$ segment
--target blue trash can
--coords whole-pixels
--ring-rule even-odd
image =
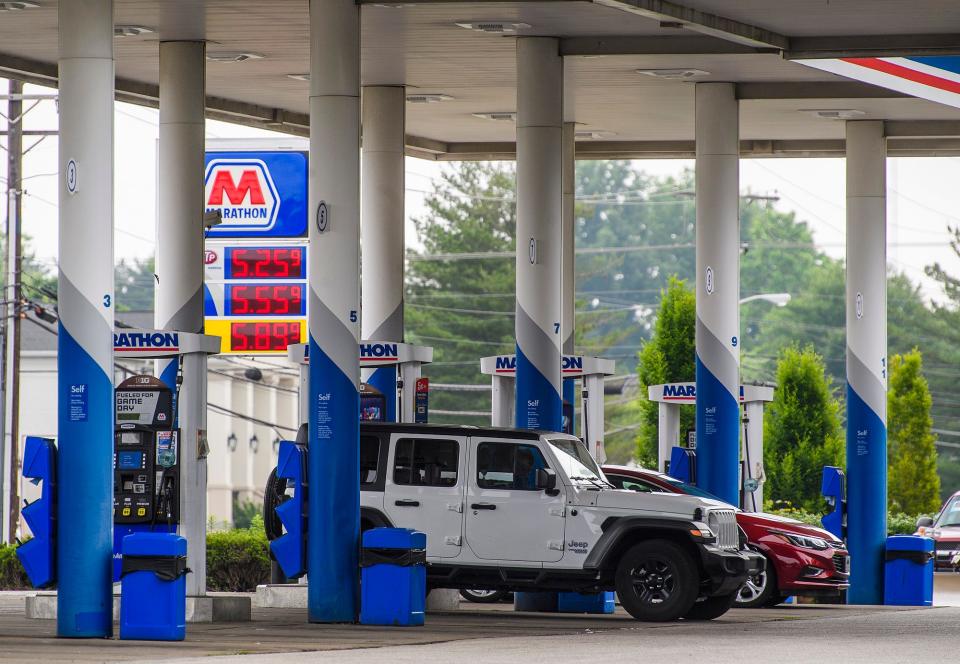
[[[426,589],[426,534],[409,529],[395,528],[374,528],[363,533],[361,556],[361,605],[360,624],[375,625],[419,626],[424,624]]]
[[[884,604],[906,606],[931,606],[933,594],[934,552],[934,542],[931,538],[909,535],[889,536],[886,543],[886,554],[884,588]]]
[[[185,574],[190,571],[186,568],[187,539],[172,533],[157,533],[144,532],[130,534],[123,538],[121,546],[122,558],[120,622],[120,639],[183,641],[186,632],[185,617],[186,591]]]
[[[615,594],[612,590],[596,593],[562,592],[558,594],[557,612],[562,613],[607,614],[615,613]]]

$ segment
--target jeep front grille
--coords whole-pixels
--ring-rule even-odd
[[[713,532],[717,535],[717,543],[719,547],[727,549],[739,549],[739,532],[734,511],[730,510],[713,510],[709,512],[708,525]]]

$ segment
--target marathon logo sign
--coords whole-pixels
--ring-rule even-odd
[[[359,348],[360,350],[360,361],[396,361],[398,358],[398,344],[394,343],[362,343]]]
[[[695,384],[668,384],[663,386],[663,398],[665,401],[670,400],[677,400],[690,401],[695,400],[696,392]]]
[[[516,369],[516,357],[512,355],[508,356],[497,356],[495,360],[495,373],[515,373]]]
[[[676,384],[667,384],[663,385],[662,398],[663,401],[674,401],[688,403],[694,403],[696,399],[696,386],[692,383],[678,383]],[[744,389],[741,384],[739,391],[740,401],[744,401]]]
[[[179,346],[178,332],[119,332],[114,334],[114,349],[126,351],[179,351]]]
[[[273,228],[280,210],[280,197],[267,164],[260,158],[214,158],[207,163],[205,174],[205,191],[206,211],[221,211],[224,227],[264,232]]]
[[[562,356],[562,373],[582,373],[583,369],[583,358],[580,356]]]

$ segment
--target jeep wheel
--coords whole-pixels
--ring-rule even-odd
[[[615,578],[616,591],[622,605],[636,620],[656,622],[672,621],[688,613],[698,596],[699,578],[696,566],[688,553],[675,543],[664,540],[651,540],[634,545],[622,556],[617,566]]]
[[[725,595],[721,595],[705,598],[697,601],[683,617],[687,620],[712,620],[721,616],[727,612],[734,604],[738,596],[737,592]]]

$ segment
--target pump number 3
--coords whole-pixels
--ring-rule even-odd
[[[110,295],[106,293],[103,297],[103,305],[106,309],[111,307],[112,299]]]

